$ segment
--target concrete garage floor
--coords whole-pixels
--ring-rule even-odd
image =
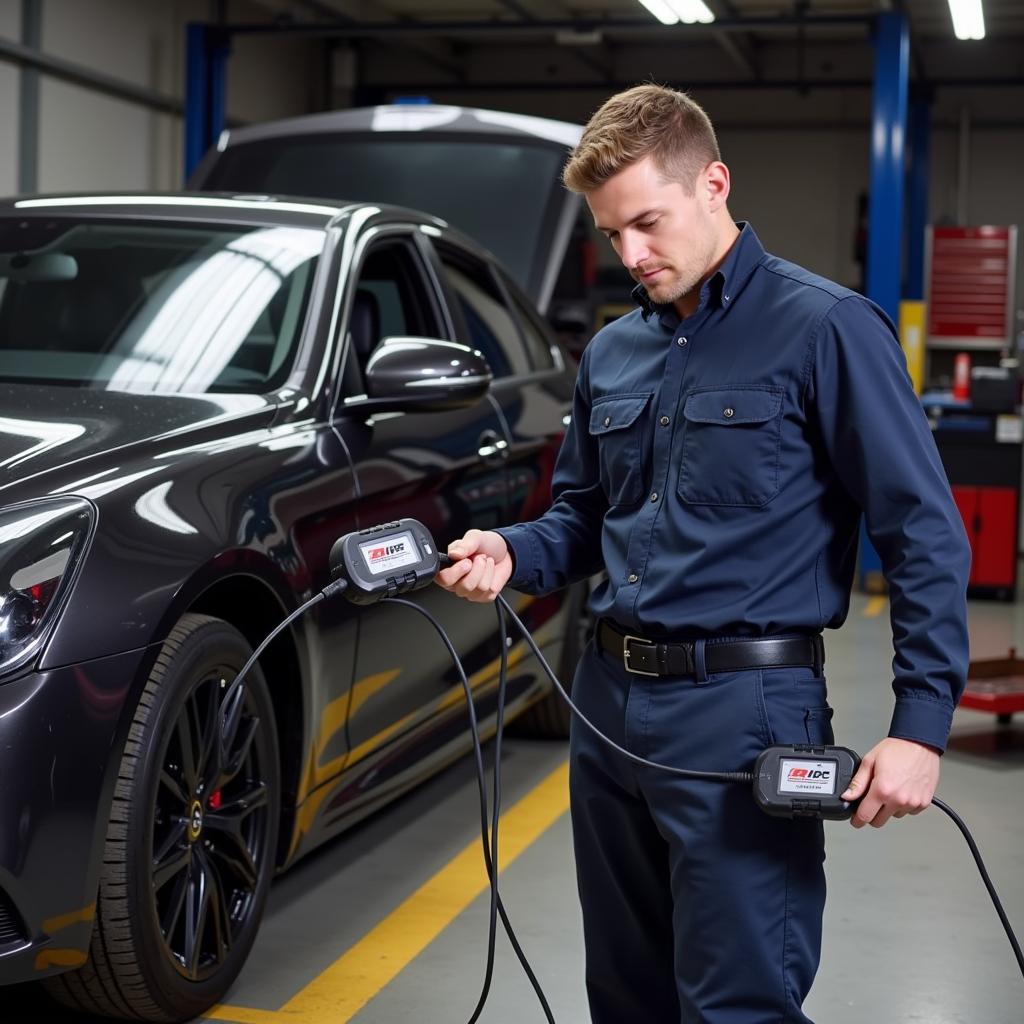
[[[470,758],[465,760],[305,861],[275,883],[258,943],[227,1004],[205,1019],[250,1024],[297,1021],[307,1024],[393,1024],[398,1021],[459,1024],[470,1018],[484,973],[488,908],[477,842],[477,802]],[[1024,1017],[1024,983],[968,850],[954,824],[935,808],[919,816],[858,832],[841,822],[827,825],[830,899],[826,915],[823,963],[806,1010],[820,1024],[1019,1024]],[[581,934],[570,850],[562,746],[512,739],[506,746],[504,807],[511,809],[501,837],[502,897],[560,1024],[586,1024]],[[1024,714],[1000,729],[992,716],[958,710],[939,793],[971,827],[1013,926],[1024,941]],[[891,708],[888,609],[884,600],[856,596],[844,630],[828,635],[828,674],[839,742],[863,752],[885,732]],[[484,1024],[521,1024],[545,1020],[507,942],[502,939]],[[1002,656],[1012,643],[1024,649],[1024,605],[971,602],[972,657]],[[86,1021],[43,1008],[30,991],[2,992],[4,1023]]]

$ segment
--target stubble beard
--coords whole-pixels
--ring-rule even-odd
[[[660,305],[668,305],[677,301],[692,291],[697,285],[703,275],[691,269],[687,271],[676,271],[675,279],[646,289],[649,297],[652,301]]]
[[[701,252],[684,267],[666,266],[665,270],[675,276],[671,280],[651,286],[645,286],[648,296],[652,302],[661,305],[668,305],[674,303],[690,293],[698,286],[714,261],[715,251],[715,239],[707,238]]]

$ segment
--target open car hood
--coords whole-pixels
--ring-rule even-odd
[[[375,107],[300,117],[227,131],[204,159],[188,183],[189,189],[310,196],[356,202],[380,202],[415,208],[438,216],[488,248],[512,274],[541,311],[546,313],[579,206],[579,198],[561,186],[561,172],[570,149],[578,142],[583,128],[567,122],[467,107],[420,104]]]

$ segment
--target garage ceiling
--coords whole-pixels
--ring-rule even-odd
[[[440,75],[426,83],[478,88],[524,88],[540,85],[578,88],[616,86],[649,77],[677,82],[682,68],[696,83],[732,87],[792,81],[810,88],[860,82],[871,77],[870,19],[881,10],[903,10],[911,29],[913,79],[938,85],[1024,85],[1024,2],[1020,0],[983,0],[987,36],[982,42],[960,42],[954,37],[947,0],[706,0],[718,18],[714,24],[662,26],[635,0],[333,0],[257,0],[282,28],[334,24],[338,43],[398,47]],[[530,57],[529,66],[514,74],[514,50]]]

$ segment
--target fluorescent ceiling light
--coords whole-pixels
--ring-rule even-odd
[[[665,0],[681,21],[688,24],[695,23],[712,23],[715,19],[714,14],[702,0]]]
[[[672,25],[681,21],[688,24],[697,22],[704,23],[714,22],[714,14],[702,0],[638,0],[655,18],[665,25]]]
[[[679,20],[678,16],[665,0],[639,0],[642,6],[646,8],[651,14],[663,24],[668,25],[676,24]]]
[[[958,39],[965,40],[979,40],[985,37],[984,17],[981,0],[948,0],[955,34]]]

